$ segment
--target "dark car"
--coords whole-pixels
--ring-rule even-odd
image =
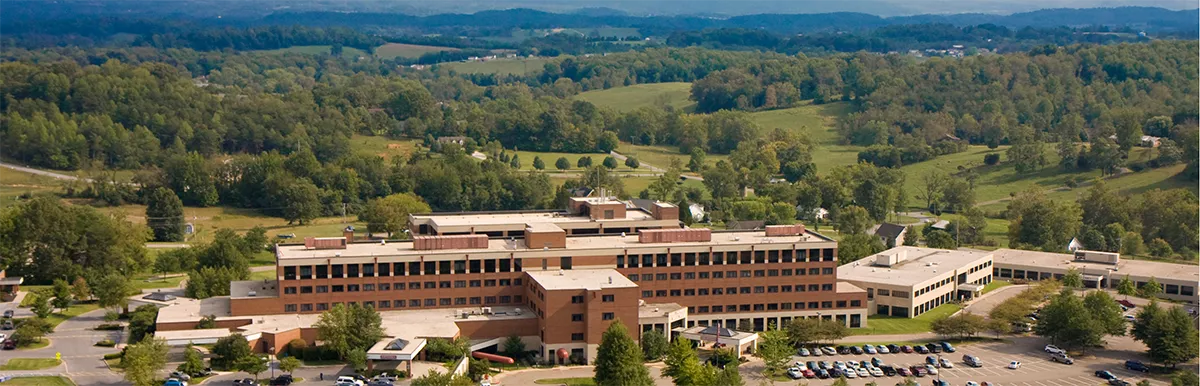
[[[880,367],[883,363],[884,362],[877,357],[873,357],[875,358],[872,358],[870,364],[876,367]]]
[[[828,370],[831,369],[831,365],[826,361],[822,361],[818,362],[818,367],[822,369]]]
[[[855,355],[859,355],[863,354],[863,349],[857,346],[852,346],[850,347],[849,348],[850,352]]]
[[[806,367],[815,371],[816,370],[819,368],[814,361],[807,361],[806,363]]]
[[[287,386],[293,383],[295,381],[291,375],[284,374],[286,375],[281,375],[271,380],[270,385],[283,386]]]
[[[1110,372],[1108,371],[1103,370],[1099,370],[1094,373],[1095,376],[1107,380],[1117,379],[1117,377]]]
[[[1,325],[0,323],[0,329],[7,330],[13,330],[14,328],[14,324],[10,318],[9,320],[5,320]]]
[[[16,348],[16,342],[13,340],[9,339],[4,341],[3,342],[0,347],[4,350],[12,350]]]
[[[826,379],[830,377],[830,375],[827,370],[823,369],[818,369],[817,368],[816,373],[817,378],[824,379]]]
[[[889,352],[894,354],[896,353],[900,353],[901,351],[901,347],[895,344],[888,344],[886,347],[888,348]]]
[[[932,343],[929,343],[924,346],[931,352],[934,353],[939,353],[942,351],[942,347],[940,345]]]
[[[907,368],[903,367],[898,367],[896,370],[899,376],[907,377],[913,375],[911,371]]]
[[[366,384],[366,386],[394,386],[394,383],[386,380],[374,380]]]
[[[1150,369],[1144,364],[1138,361],[1134,361],[1130,360],[1125,362],[1125,368],[1132,371],[1136,371],[1144,373],[1148,373]]]
[[[12,318],[14,315],[14,311],[12,310],[5,310],[3,314],[3,317],[6,318]]]
[[[254,380],[250,378],[245,378],[243,379],[234,380],[232,385],[239,386],[258,386],[257,382]]]
[[[1108,384],[1112,386],[1131,386],[1131,383],[1123,380],[1114,378],[1114,379],[1109,379]]]
[[[912,347],[907,345],[905,345],[900,347],[902,352],[907,353],[913,353],[914,351]]]
[[[950,386],[948,382],[947,381],[938,379],[939,380],[934,380],[933,383],[934,386]]]
[[[928,354],[929,352],[928,348],[924,346],[920,345],[913,346],[913,350],[917,353],[922,354]]]
[[[838,369],[834,368],[829,371],[830,375],[830,376],[835,378],[843,376],[843,372]]]
[[[956,351],[956,350],[950,343],[945,341],[942,341],[938,343],[946,353],[952,353]]]
[[[920,366],[912,366],[911,365],[910,370],[914,376],[921,377],[925,377],[923,376],[927,375],[927,371],[924,367]]]
[[[926,363],[934,366],[938,366],[938,361],[936,360],[938,359],[933,356],[927,356],[925,359]]]
[[[895,368],[893,366],[887,365],[883,365],[885,366],[879,366],[885,375],[886,376],[895,376],[897,372]]]
[[[845,346],[837,346],[836,348],[836,352],[843,355],[851,353],[850,352],[850,348],[849,348]]]

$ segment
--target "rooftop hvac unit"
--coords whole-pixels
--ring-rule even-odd
[[[515,308],[513,312],[516,315],[521,315],[522,313],[522,309],[520,308]]]
[[[482,313],[486,315],[488,315],[492,314],[492,308],[490,307],[482,307],[481,310]]]
[[[250,297],[255,297],[257,295],[256,291],[252,291],[254,290],[250,291],[249,291],[247,296]]]
[[[461,315],[461,318],[466,319],[469,317],[469,312],[459,309],[461,310],[456,310],[456,312],[454,313]]]

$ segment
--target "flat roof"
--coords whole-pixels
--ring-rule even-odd
[[[539,232],[565,232],[562,228],[552,223],[542,222],[533,222],[526,224],[526,230],[532,232],[538,233]]]
[[[412,256],[415,262],[419,257],[442,254],[476,254],[490,252],[502,252],[507,253],[529,251],[542,251],[542,248],[527,248],[523,240],[515,240],[500,238],[489,239],[488,248],[471,249],[413,250],[413,241],[399,241],[383,243],[351,243],[344,249],[307,249],[303,244],[277,245],[277,254],[279,262],[294,259],[308,259],[398,257]],[[566,237],[566,250],[613,249],[667,247],[673,248],[692,246],[715,247],[737,245],[787,244],[832,242],[832,239],[808,230],[804,234],[789,236],[767,236],[764,230],[753,231],[713,232],[710,241],[677,242],[663,243],[639,243],[637,235],[595,235]],[[562,251],[561,247],[550,251]]]
[[[184,330],[162,331],[155,331],[154,337],[169,340],[181,340],[185,339],[189,340],[198,339],[219,339],[233,334],[229,329],[215,328],[217,329],[202,329]]]
[[[916,285],[967,267],[971,264],[993,253],[984,251],[952,250],[906,246],[901,246],[884,251],[838,267],[837,275],[839,280],[845,280],[905,286]],[[875,264],[878,256],[901,253],[907,256],[899,262],[888,267]]]
[[[1070,268],[1075,268],[1083,274],[1094,275],[1104,275],[1112,277],[1123,277],[1127,275],[1139,277],[1177,280],[1195,283],[1200,281],[1200,268],[1194,265],[1169,263],[1122,258],[1117,265],[1076,260],[1073,254],[1056,253],[1010,249],[1005,248],[994,251],[994,264],[1007,264],[1029,266],[1034,266],[1065,271]]]
[[[277,280],[264,279],[264,280],[235,281],[230,283],[230,297],[235,298],[277,297],[279,293]],[[254,294],[250,295],[252,291]]]
[[[626,215],[622,218],[606,219],[592,219],[589,215],[573,214],[566,211],[532,211],[510,212],[467,212],[445,213],[415,214],[411,216],[417,223],[431,223],[435,228],[447,227],[480,226],[510,225],[523,227],[531,223],[581,223],[604,222],[639,221],[658,221],[650,214],[637,208],[631,208],[627,207]],[[616,200],[611,203],[621,203]]]
[[[657,303],[653,304],[646,304],[639,306],[639,319],[644,319],[664,317],[673,312],[686,308],[686,307],[676,303]]]
[[[577,270],[568,270],[526,271],[529,276],[546,290],[584,289],[593,291],[608,288],[629,288],[638,286],[624,275],[613,269],[581,269]]]

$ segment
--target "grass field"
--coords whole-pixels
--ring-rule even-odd
[[[60,361],[53,358],[14,358],[9,360],[6,364],[0,366],[0,370],[8,371],[37,370],[51,368],[59,365]]]
[[[533,383],[540,384],[562,385],[573,386],[592,386],[596,385],[593,379],[594,378],[579,377],[575,378],[560,378],[538,379]]]
[[[294,46],[285,48],[270,50],[258,50],[257,52],[272,54],[279,54],[288,52],[312,55],[321,54],[329,54],[331,50],[332,46],[328,45],[313,45],[311,46]],[[356,48],[348,47],[344,47],[342,55],[344,57],[352,58],[360,56],[369,56],[366,52]]]
[[[444,66],[459,73],[473,73],[486,74],[507,75],[539,72],[543,70],[543,65],[551,59],[545,58],[534,58],[530,59],[500,59],[485,61],[456,62],[439,64],[438,66]]]
[[[0,169],[0,208],[4,208],[12,205],[18,202],[19,198],[23,195],[34,195],[46,193],[60,192],[63,181],[46,176],[7,169]]]
[[[986,294],[994,290],[1011,285],[1013,284],[1009,281],[1001,280],[997,280],[990,282],[986,285],[982,291],[982,294]]]
[[[690,100],[691,83],[685,82],[672,82],[666,83],[639,84],[631,86],[589,91],[579,94],[574,98],[590,102],[598,106],[606,106],[622,112],[630,111],[646,106],[655,107],[670,106],[688,112],[694,110],[695,102]]]
[[[545,172],[560,172],[554,165],[558,158],[565,157],[568,161],[571,168],[566,170],[567,173],[573,172],[577,173],[582,171],[583,169],[576,166],[579,159],[585,157],[591,157],[594,165],[599,165],[610,155],[602,153],[569,153],[547,152],[538,152],[518,150],[518,151],[507,150],[510,156],[514,153],[519,156],[521,166],[520,170],[536,170],[533,166],[534,157],[540,157],[545,164]],[[642,171],[645,169],[632,169],[624,165],[623,161],[618,160],[619,167],[615,170],[619,172],[625,172]]]
[[[190,223],[194,223],[195,233],[188,237],[188,242],[210,242],[217,229],[228,228],[240,232],[244,232],[256,226],[267,227],[267,236],[271,238],[279,234],[295,233],[297,241],[309,236],[318,237],[333,237],[340,236],[345,225],[353,225],[359,229],[365,229],[365,224],[358,222],[355,215],[346,216],[347,223],[343,223],[341,217],[332,217],[318,218],[305,225],[289,224],[282,218],[266,216],[255,210],[221,207],[196,208],[184,207],[184,214]],[[145,205],[126,205],[117,207],[99,208],[99,210],[124,216],[130,221],[137,223],[145,223]]]
[[[956,304],[948,303],[937,307],[914,318],[910,318],[886,316],[872,316],[868,317],[867,327],[863,328],[851,329],[851,335],[877,335],[910,334],[928,332],[932,322],[942,317],[951,315],[962,308]]]
[[[5,382],[5,386],[76,386],[74,382],[67,378],[59,376],[34,376],[30,377],[15,377]]]
[[[397,140],[379,136],[369,136],[356,134],[351,137],[351,147],[352,151],[380,156],[386,159],[390,159],[396,156],[405,156],[410,154],[422,142],[414,139]]]
[[[420,45],[397,43],[389,43],[375,48],[375,56],[381,58],[390,59],[398,57],[411,58],[417,58],[424,54],[432,52],[451,51],[458,51],[459,49],[451,47]]]

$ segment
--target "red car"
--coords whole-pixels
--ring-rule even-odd
[[[898,374],[905,377],[913,375],[912,374],[912,373],[908,368],[900,367],[896,369]]]
[[[802,371],[802,375],[806,378],[810,378],[810,379],[815,377],[815,373],[810,369],[806,369]]]
[[[913,353],[913,349],[911,346],[905,345],[903,346],[901,346],[901,351],[905,353]]]
[[[1123,306],[1130,309],[1136,308],[1136,305],[1131,302],[1127,300],[1119,300],[1118,303]]]
[[[928,373],[926,369],[920,366],[912,366],[910,369],[913,375],[919,377],[924,377]]]

